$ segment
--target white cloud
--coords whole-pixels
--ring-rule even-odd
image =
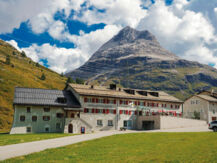
[[[44,44],[40,46],[33,44],[33,45],[27,48],[23,48],[22,50],[24,50],[26,52],[27,56],[31,58],[36,62],[40,62],[41,59],[46,59],[48,62],[49,68],[59,73],[65,72],[65,71],[77,68],[83,63],[85,59],[82,53],[79,49],[73,49],[59,48],[55,46],[51,46],[50,44]]]
[[[208,46],[213,44],[217,45],[216,38],[216,30],[213,25],[211,20],[201,12],[195,12],[189,9],[189,5],[193,5],[191,3],[184,0],[175,0],[172,6],[166,6],[163,1],[158,0],[155,4],[150,7],[146,16],[142,19],[137,27],[138,29],[142,30],[146,29],[153,33],[158,39],[162,46],[178,55],[182,58],[191,60],[195,60],[207,64],[214,61],[217,65],[217,56],[215,56],[215,50]]]
[[[27,21],[29,18],[33,17],[38,14],[43,10],[48,7],[48,6],[51,1],[52,0],[45,0],[47,1],[41,0],[2,0],[0,2],[0,33],[3,33],[12,32],[14,28],[18,28],[19,27],[21,22]]]
[[[11,40],[9,41],[5,41],[10,44],[19,51],[21,52],[22,51],[18,46],[17,42],[15,40]]]
[[[60,40],[64,39],[64,37],[65,29],[67,28],[65,24],[63,22],[59,21],[55,21],[49,28],[48,32],[52,38],[53,37],[55,39]]]
[[[74,18],[87,23],[88,24],[94,24],[99,23],[112,24],[124,26],[130,25],[129,26],[133,27],[137,26],[137,25],[141,19],[145,16],[146,12],[146,10],[141,9],[142,2],[139,0],[109,0],[101,1],[93,0],[89,0],[88,6],[94,6],[99,9],[104,9],[104,12],[98,12],[98,10],[94,9],[88,9],[83,12],[82,16],[78,15],[75,15]]]

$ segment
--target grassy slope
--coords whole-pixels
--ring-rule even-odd
[[[6,162],[74,162],[216,162],[217,158],[217,146],[216,133],[210,132],[206,132],[204,133],[149,133],[131,134],[117,135],[99,139],[80,143],[59,148],[54,149],[50,149],[37,153],[12,159],[5,161]]]
[[[12,144],[14,144],[28,142],[37,141],[46,139],[59,138],[59,137],[72,136],[72,134],[55,133],[48,133],[44,134],[22,134],[12,135],[4,134],[0,134],[0,146]]]
[[[0,40],[0,132],[8,132],[11,126],[13,118],[13,108],[12,104],[14,92],[14,88],[17,86],[24,87],[47,88],[48,89],[63,89],[65,85],[66,78],[62,77],[58,74],[42,66],[38,67],[36,65],[30,58],[21,57],[21,55],[18,51],[8,44]],[[14,68],[10,65],[5,65],[6,55],[10,55],[11,60],[11,64],[13,64]],[[47,79],[43,81],[39,79],[43,72]],[[17,53],[17,55],[13,55],[13,51]]]

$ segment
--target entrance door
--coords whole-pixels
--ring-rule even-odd
[[[123,121],[124,125],[123,126],[128,129],[132,129],[132,120],[125,120]]]
[[[147,130],[153,130],[154,128],[154,121],[142,121],[142,129]]]
[[[68,133],[73,133],[73,126],[74,125],[70,124],[68,126]]]

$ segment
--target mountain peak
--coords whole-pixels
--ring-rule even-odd
[[[130,27],[131,26],[127,26],[121,30],[116,36],[114,36],[112,40],[116,42],[119,41],[117,42],[122,42],[126,43],[127,42],[131,42],[135,41],[139,39],[142,39],[152,41],[157,41],[154,35],[152,35],[149,31],[145,30],[143,31],[139,31],[135,29]]]

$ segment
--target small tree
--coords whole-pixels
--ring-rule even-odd
[[[21,54],[22,57],[26,57],[26,55],[24,51],[22,51]]]
[[[78,78],[77,77],[75,82],[78,84],[84,84],[85,81],[82,79]]]
[[[75,81],[70,77],[68,77],[67,80],[66,84],[67,82],[67,84],[70,83],[75,83]]]
[[[17,54],[14,50],[12,54],[14,55],[18,55]]]
[[[63,71],[61,74],[61,77],[64,77]]]
[[[194,111],[194,119],[200,119],[200,112]]]
[[[40,66],[39,63],[36,63],[36,67],[39,67]]]
[[[10,56],[8,55],[6,56],[6,60],[5,64],[10,65]]]
[[[41,80],[45,80],[46,78],[45,74],[43,72],[40,78]]]

